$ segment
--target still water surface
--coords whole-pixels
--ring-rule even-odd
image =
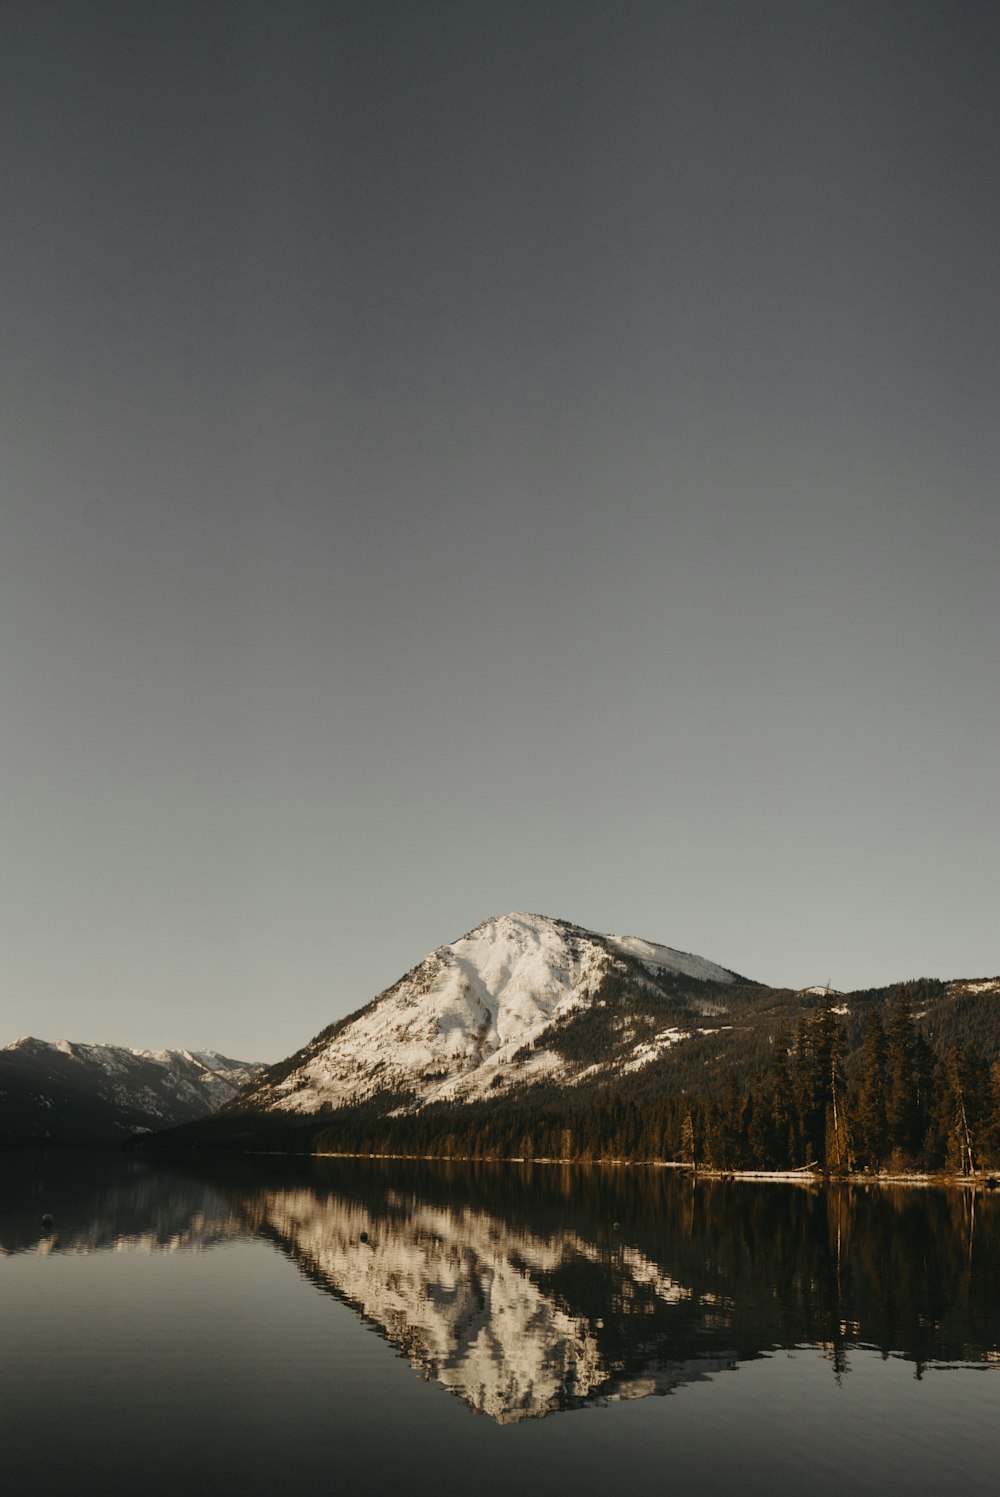
[[[182,1169],[121,1158],[16,1154],[0,1158],[0,1487],[14,1494],[307,1493],[611,1492],[732,1493],[997,1493],[1000,1478],[1000,1199],[941,1189],[856,1190],[698,1182],[660,1171],[428,1165],[367,1161],[236,1161]]]

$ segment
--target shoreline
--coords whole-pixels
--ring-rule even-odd
[[[1000,1188],[1000,1176],[986,1170],[971,1176],[940,1172],[884,1172],[835,1174],[815,1169],[760,1170],[724,1169],[706,1166],[695,1167],[679,1161],[610,1158],[579,1160],[542,1156],[524,1156],[442,1155],[410,1153],[378,1153],[355,1151],[318,1151],[298,1156],[319,1159],[355,1159],[413,1161],[436,1163],[521,1164],[585,1168],[624,1168],[673,1170],[693,1178],[726,1182],[867,1186],[874,1185],[939,1186],[977,1188],[988,1191]],[[250,1151],[280,1158],[284,1151]]]
[[[482,1155],[348,1150],[221,1149],[201,1144],[173,1149],[144,1149],[139,1139],[132,1146],[102,1141],[74,1142],[59,1140],[4,1140],[0,1140],[0,1153],[96,1153],[148,1161],[197,1157],[204,1160],[247,1157],[331,1160],[409,1161],[436,1164],[509,1164],[567,1168],[661,1170],[677,1172],[693,1179],[726,1183],[768,1183],[816,1186],[838,1185],[862,1188],[871,1186],[940,1187],[971,1189],[989,1193],[1000,1188],[1000,1170],[985,1169],[973,1175],[923,1171],[833,1173],[814,1168],[798,1168],[779,1170],[728,1169],[705,1165],[694,1166],[678,1160],[610,1158],[574,1159],[551,1156]]]

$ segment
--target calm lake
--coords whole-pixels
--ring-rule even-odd
[[[0,1159],[0,1487],[11,1494],[310,1493],[759,1493],[996,1493],[1000,1474],[1000,1198],[978,1192],[697,1182],[660,1170],[254,1159],[173,1166],[117,1157],[10,1152]]]

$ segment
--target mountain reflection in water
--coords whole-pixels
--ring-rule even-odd
[[[660,1394],[781,1348],[821,1347],[838,1379],[850,1373],[852,1349],[866,1347],[913,1361],[917,1376],[940,1365],[989,1367],[1000,1361],[1000,1298],[995,1293],[995,1269],[1000,1260],[1000,1199],[972,1191],[791,1186],[694,1181],[664,1171],[430,1164],[375,1161],[216,1161],[185,1172],[124,1161],[105,1162],[104,1177],[83,1184],[62,1159],[39,1167],[28,1192],[5,1189],[0,1214],[0,1251],[91,1251],[104,1247],[188,1250],[239,1236],[269,1238],[315,1286],[353,1307],[421,1372],[500,1424],[600,1401]],[[52,1232],[39,1233],[41,1210],[57,1215]]]
[[[403,1351],[417,1370],[459,1394],[470,1406],[500,1422],[535,1416],[604,1396],[644,1396],[726,1365],[717,1355],[707,1365],[696,1357],[679,1363],[667,1353],[643,1361],[638,1379],[627,1367],[609,1325],[690,1300],[692,1292],[630,1244],[601,1242],[565,1226],[545,1233],[477,1207],[430,1203],[394,1190],[365,1202],[303,1190],[264,1194],[261,1227],[274,1235],[311,1279],[353,1305]],[[664,1330],[664,1323],[649,1318],[643,1332]]]

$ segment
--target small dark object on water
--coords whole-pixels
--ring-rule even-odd
[[[996,1177],[991,1176],[986,1179],[985,1184],[988,1189],[996,1189],[998,1185],[998,1181]]]
[[[368,1233],[363,1230],[360,1234],[360,1241],[364,1243],[368,1243]]]
[[[52,1227],[54,1223],[54,1217],[49,1213],[42,1214],[41,1223],[44,1229],[48,1229]]]

